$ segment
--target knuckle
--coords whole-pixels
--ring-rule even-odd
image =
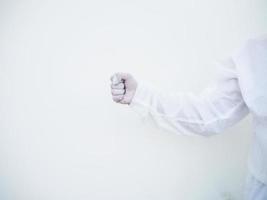
[[[112,97],[113,101],[117,102],[118,101],[117,98],[113,97],[113,99]]]

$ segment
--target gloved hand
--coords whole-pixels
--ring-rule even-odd
[[[134,96],[137,86],[137,81],[133,78],[131,74],[123,73],[115,73],[111,78],[111,90],[112,98],[115,102],[123,104],[130,104]]]

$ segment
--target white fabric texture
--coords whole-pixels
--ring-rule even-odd
[[[267,37],[263,37],[248,41],[244,46],[231,57],[220,63],[220,76],[215,84],[207,89],[199,95],[174,93],[168,94],[164,92],[160,92],[139,82],[137,89],[130,106],[144,117],[151,118],[156,124],[165,129],[181,134],[199,134],[205,136],[220,133],[240,120],[250,112],[253,118],[253,125],[254,133],[252,150],[250,154],[249,165],[249,169],[252,175],[258,180],[267,185]]]
[[[267,185],[261,182],[254,177],[254,176],[249,173],[247,177],[245,192],[245,196],[244,199],[247,200],[266,200],[267,198]]]

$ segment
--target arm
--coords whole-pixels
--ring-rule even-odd
[[[221,132],[234,124],[240,120],[246,115],[248,114],[248,109],[243,100],[239,86],[238,79],[233,61],[230,59],[221,64],[222,68],[221,73],[219,78],[213,87],[208,88],[199,95],[189,94],[172,94],[162,93],[147,87],[142,84],[138,84],[135,92],[130,104],[131,107],[145,117],[149,117],[160,127],[177,133],[184,134],[196,133],[202,135],[209,135]]]

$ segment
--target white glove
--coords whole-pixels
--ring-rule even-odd
[[[136,90],[137,86],[137,81],[133,78],[131,74],[123,73],[115,73],[111,78],[111,90],[112,98],[115,102],[123,104],[130,104],[132,100]]]

